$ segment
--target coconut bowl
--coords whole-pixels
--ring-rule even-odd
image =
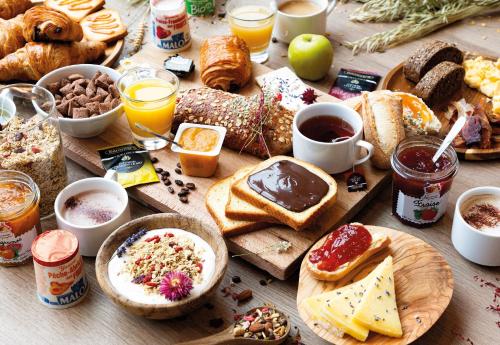
[[[96,258],[96,273],[99,285],[107,296],[115,303],[130,313],[152,319],[168,319],[178,317],[189,313],[203,306],[217,290],[226,272],[228,260],[228,252],[225,242],[216,229],[196,219],[173,213],[151,215],[133,220],[116,229],[104,242],[100,248]],[[169,228],[178,228],[192,233],[200,237],[210,245],[215,254],[215,270],[209,282],[198,296],[187,298],[171,305],[167,304],[149,304],[136,302],[125,297],[113,286],[108,274],[108,263],[119,246],[131,235],[137,232],[140,227],[150,230]]]

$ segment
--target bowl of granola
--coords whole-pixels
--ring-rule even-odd
[[[176,214],[155,214],[134,220],[118,228],[105,240],[96,257],[96,273],[99,284],[107,296],[128,312],[151,319],[168,319],[187,314],[204,305],[217,290],[226,271],[228,258],[227,248],[223,239],[216,229],[196,219]]]

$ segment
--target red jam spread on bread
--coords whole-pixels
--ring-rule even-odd
[[[319,203],[328,192],[330,187],[323,179],[302,166],[288,160],[282,160],[274,163],[267,168],[250,175],[247,182],[251,189],[265,198],[279,205],[292,212],[301,212]]]
[[[311,252],[309,256],[309,261],[314,264],[316,264],[318,269],[331,272],[336,270],[342,265],[353,260],[365,252],[370,246],[372,242],[372,237],[369,231],[364,226],[355,224],[348,224],[342,226],[328,235],[323,245],[319,248]]]

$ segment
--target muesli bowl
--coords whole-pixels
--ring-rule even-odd
[[[203,306],[216,291],[222,280],[227,269],[228,255],[226,244],[216,229],[196,219],[177,214],[164,214],[147,216],[128,222],[113,232],[102,245],[96,257],[96,273],[99,284],[107,296],[130,313],[152,319],[168,319],[187,314]],[[179,268],[173,268],[179,260]],[[200,271],[194,270],[189,268],[198,267]],[[183,289],[183,284],[192,289]],[[187,263],[186,258],[190,259]]]

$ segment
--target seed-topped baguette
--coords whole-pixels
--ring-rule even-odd
[[[449,61],[458,64],[462,64],[463,60],[463,53],[454,45],[446,42],[438,41],[432,41],[422,46],[413,53],[405,62],[403,68],[403,73],[408,80],[418,83],[424,76],[430,70],[443,61]]]
[[[462,66],[452,62],[445,61],[437,65],[426,74],[415,87],[415,93],[418,97],[422,98],[427,105],[432,106],[436,105],[448,100],[453,94],[462,88],[465,72]]]

